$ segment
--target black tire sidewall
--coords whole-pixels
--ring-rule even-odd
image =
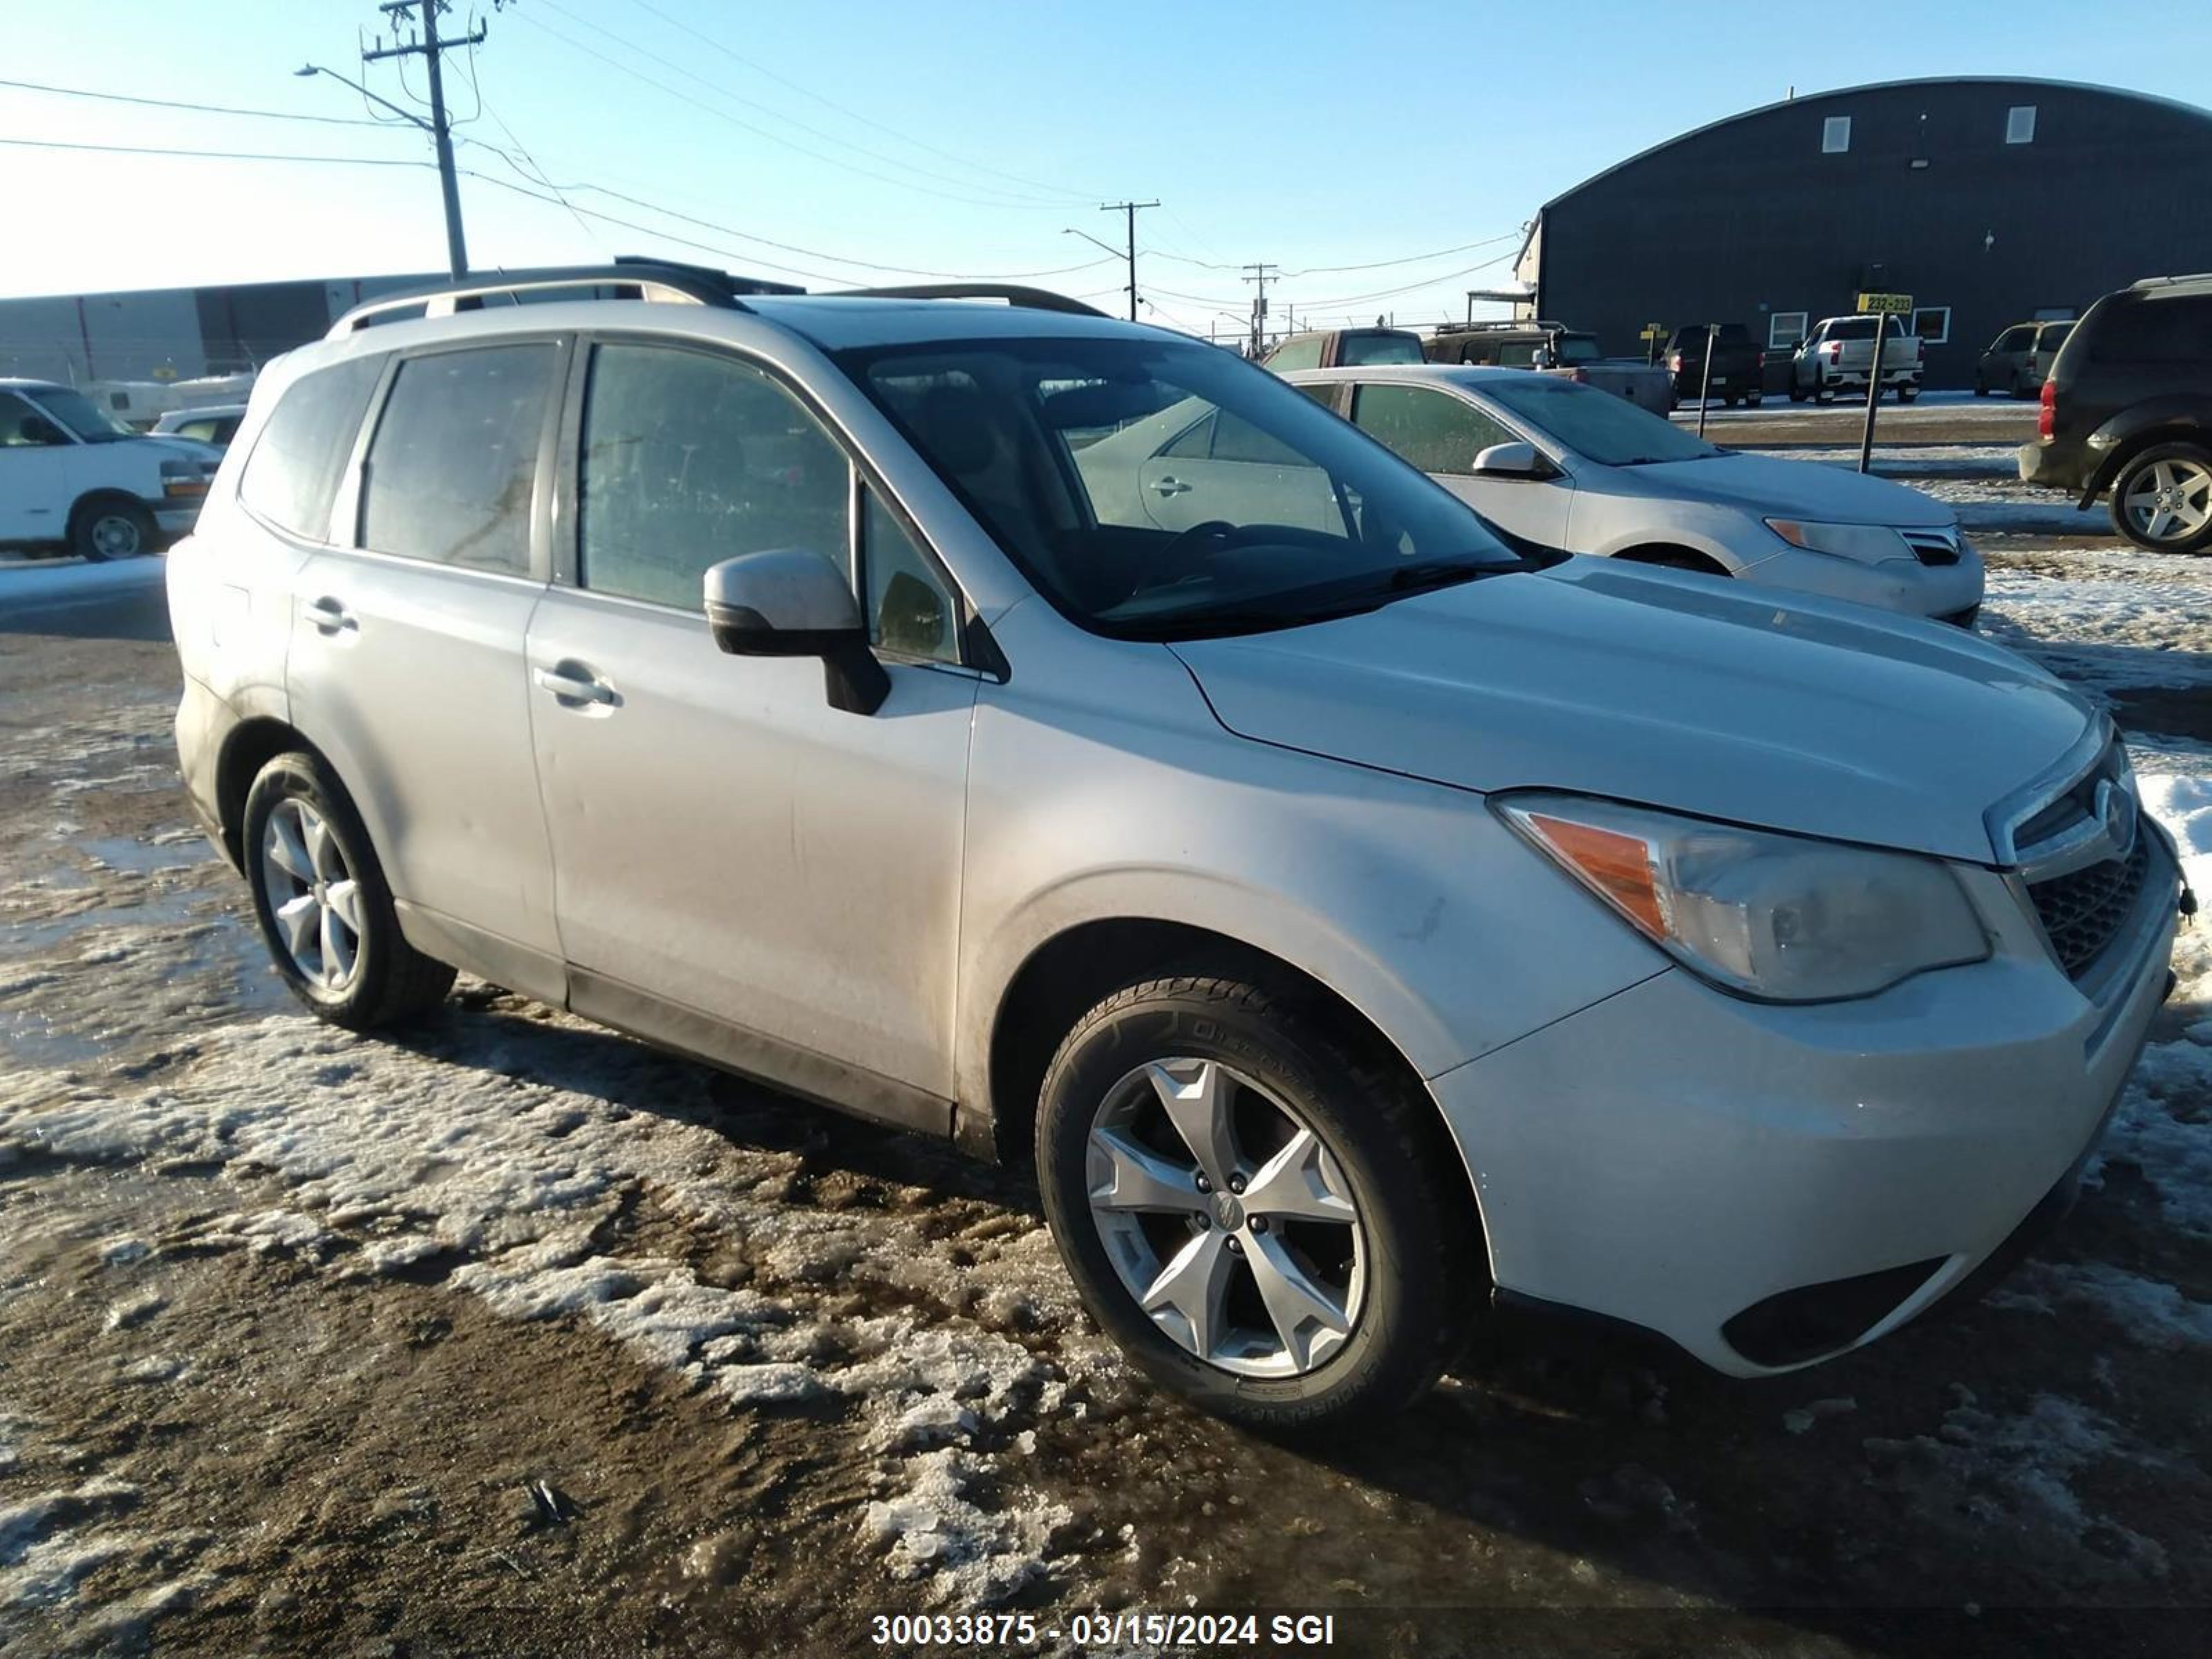
[[[112,556],[98,548],[94,533],[94,526],[106,518],[120,517],[131,521],[138,535],[138,545],[133,556],[142,556],[153,552],[156,528],[149,512],[136,504],[111,501],[89,505],[79,511],[72,531],[71,544],[77,555],[90,562],[107,562]]]
[[[1431,1379],[1433,1336],[1452,1301],[1437,1265],[1437,1199],[1430,1176],[1382,1122],[1363,1126],[1345,1109],[1356,1078],[1329,1045],[1307,1042],[1294,1023],[1193,990],[1157,986],[1119,1009],[1110,1000],[1081,1023],[1047,1072],[1037,1121],[1037,1171],[1049,1224],[1080,1296],[1097,1322],[1154,1381],[1214,1412],[1258,1428],[1297,1429],[1374,1407],[1401,1405]],[[1364,1229],[1367,1281],[1360,1316],[1350,1340],[1316,1370],[1292,1379],[1243,1377],[1209,1366],[1176,1345],[1144,1315],[1117,1275],[1088,1208],[1087,1142],[1096,1109],[1115,1083],[1144,1061],[1173,1055],[1213,1059],[1230,1065],[1292,1107],[1324,1141],[1348,1182]],[[1481,1279],[1487,1264],[1476,1261],[1470,1273]]]
[[[2212,450],[2188,442],[2172,442],[2152,445],[2130,459],[2113,477],[2110,497],[2110,517],[2123,538],[2131,544],[2148,551],[2174,555],[2196,555],[2212,548],[2212,524],[2191,536],[2175,540],[2155,541],[2138,534],[2130,520],[2124,504],[2129,485],[2140,471],[2164,459],[2185,459],[2200,466],[2212,467]]]
[[[242,817],[240,851],[255,915],[276,971],[296,996],[317,1016],[341,1025],[361,1026],[374,1023],[395,963],[400,933],[390,892],[359,814],[325,764],[306,752],[279,755],[262,768],[249,792]],[[264,880],[262,843],[267,821],[276,806],[292,798],[306,801],[325,820],[357,884],[363,926],[359,942],[359,969],[344,994],[333,999],[299,974],[279,934]]]

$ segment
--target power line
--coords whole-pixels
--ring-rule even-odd
[[[155,107],[236,116],[350,126],[386,126],[392,124],[370,118],[335,117],[151,98],[9,79],[0,79],[0,86],[52,94]]]
[[[974,205],[1002,210],[1065,211],[1064,204],[991,199],[940,190],[916,181],[891,177],[847,160],[814,149],[771,129],[751,123],[619,61],[527,14],[520,12],[516,15],[531,26],[604,64],[694,106],[735,127],[814,160],[902,189]],[[723,95],[758,108],[750,101],[725,92]]]
[[[745,56],[665,12],[647,0],[634,0],[643,9],[738,63],[821,105],[882,133],[975,172],[990,173],[1010,181],[1079,199],[1097,192],[1070,190],[1063,185],[1049,184],[965,158],[894,128],[837,102]]]
[[[1469,243],[1425,253],[1358,264],[1332,266],[1308,267],[1285,273],[1286,277],[1296,278],[1318,274],[1332,274],[1378,269],[1444,257],[1494,245],[1498,242],[1518,238],[1522,233],[1518,228]]]
[[[0,137],[0,144],[53,150],[121,154],[185,159],[216,159],[389,167],[428,167],[434,164],[418,158],[386,158],[324,155],[105,144],[8,137]]]

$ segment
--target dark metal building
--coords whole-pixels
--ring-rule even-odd
[[[1897,82],[1799,97],[1705,126],[1620,163],[1546,204],[1528,233],[1516,274],[1534,289],[1535,313],[1595,331],[1608,353],[1640,354],[1647,325],[1741,321],[1773,351],[1787,347],[1819,318],[1850,313],[1864,289],[1911,295],[1931,387],[1969,386],[1978,355],[2005,325],[2039,316],[2074,316],[2102,294],[2144,276],[2212,269],[2212,111],[2114,89],[2033,79],[1967,78]]]

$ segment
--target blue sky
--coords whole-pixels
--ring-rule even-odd
[[[831,288],[922,271],[1016,276],[1117,307],[1121,268],[1070,228],[1119,246],[1122,223],[1097,204],[1129,196],[1165,204],[1139,216],[1139,280],[1156,321],[1233,331],[1249,301],[1237,266],[1264,259],[1286,272],[1273,292],[1303,317],[1431,319],[1464,311],[1464,289],[1505,279],[1520,226],[1547,197],[1652,143],[1786,94],[1917,75],[2015,74],[2092,82],[2203,103],[2212,57],[2212,6],[2133,0],[1835,6],[1776,0],[1670,6],[1563,0],[1542,8],[1390,1],[1085,4],[773,0],[455,0],[448,28],[482,16],[490,38],[451,78],[461,127],[469,252],[478,267],[571,261],[651,251]],[[445,253],[435,174],[418,167],[169,158],[0,146],[0,200],[12,225],[0,245],[0,294],[31,294],[441,269]],[[233,0],[185,9],[167,0],[0,1],[0,79],[360,120],[362,100],[334,81],[291,74],[312,59],[407,102],[394,67],[356,63],[362,35],[388,26],[368,0]],[[264,119],[96,101],[0,86],[0,139],[425,161],[429,146],[413,129]]]

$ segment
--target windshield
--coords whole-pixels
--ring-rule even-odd
[[[1397,331],[1346,334],[1340,342],[1340,362],[1343,366],[1369,366],[1386,364],[1418,364],[1425,361],[1419,337]]]
[[[1063,613],[1096,632],[1160,640],[1284,627],[1371,608],[1420,589],[1524,566],[1466,506],[1285,381],[1212,346],[1135,337],[971,340],[848,350],[836,359],[1036,586]]]
[[[1567,448],[1594,461],[1607,465],[1632,465],[1707,458],[1723,453],[1716,447],[1611,392],[1554,377],[1497,377],[1482,380],[1476,390]]]
[[[1871,341],[1875,337],[1878,325],[1878,319],[1872,318],[1854,318],[1832,322],[1827,330],[1827,337],[1832,340],[1851,341]],[[1886,331],[1893,337],[1899,337],[1901,331],[1894,325]]]
[[[1554,337],[1554,350],[1557,362],[1563,365],[1585,364],[1598,362],[1601,356],[1595,337],[1586,334],[1561,333]]]
[[[29,395],[52,418],[85,443],[97,443],[135,437],[139,434],[117,421],[76,390],[58,387],[40,390]]]

